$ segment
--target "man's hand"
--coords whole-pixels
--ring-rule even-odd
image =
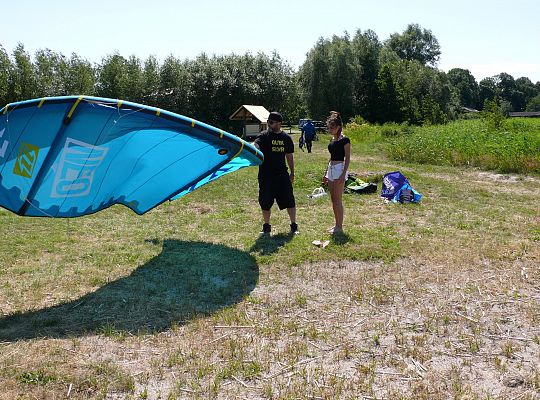
[[[294,183],[294,173],[291,173],[289,174],[291,183]]]

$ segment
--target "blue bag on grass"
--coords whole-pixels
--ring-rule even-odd
[[[392,199],[393,202],[408,203],[415,203],[421,200],[422,195],[411,187],[407,182],[397,191]]]
[[[381,197],[385,198],[394,202],[408,203],[411,202],[417,202],[421,200],[422,195],[411,187],[406,177],[400,171],[394,171],[384,175],[383,180],[381,193]]]

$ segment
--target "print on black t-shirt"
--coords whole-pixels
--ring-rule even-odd
[[[287,154],[294,153],[294,143],[288,134],[281,132],[277,134],[267,130],[262,132],[255,140],[255,142],[264,155],[264,162],[259,167],[259,175],[263,175],[284,173],[288,172],[285,160],[285,155]]]

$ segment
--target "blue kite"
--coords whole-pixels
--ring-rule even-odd
[[[87,96],[64,96],[30,100],[9,104],[0,110],[0,206],[20,215],[50,217],[76,217],[94,213],[116,204],[123,204],[138,214],[143,214],[167,200],[176,199],[224,175],[245,167],[259,165],[263,160],[262,152],[238,137],[214,127],[184,116],[156,108],[125,101]]]

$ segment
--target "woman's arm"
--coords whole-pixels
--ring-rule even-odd
[[[332,159],[330,159],[327,164],[327,166],[324,173],[323,174],[323,178],[322,180],[323,184],[328,184],[328,180],[329,181],[326,175],[327,175],[328,170],[331,160]]]
[[[342,174],[339,179],[345,181],[347,172],[350,164],[351,146],[351,145],[352,144],[348,143],[344,146],[345,156],[344,165],[344,169]]]

